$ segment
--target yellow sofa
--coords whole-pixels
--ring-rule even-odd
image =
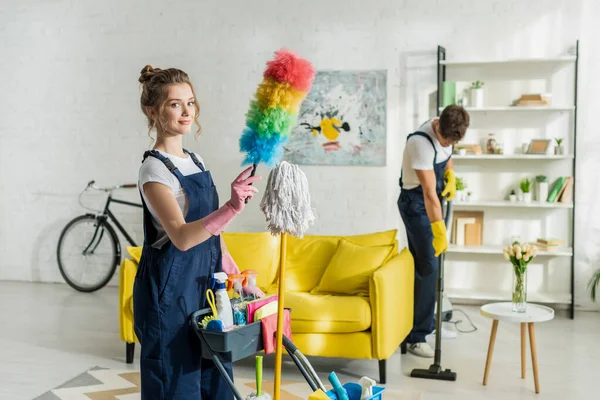
[[[406,247],[399,252],[395,230],[360,235],[342,236],[324,236],[308,235],[302,238],[287,236],[285,271],[285,308],[291,308],[293,341],[303,354],[314,356],[379,360],[380,382],[385,383],[386,361],[398,348],[411,330],[413,318],[414,269],[412,256]],[[259,272],[257,284],[266,294],[276,294],[280,261],[281,238],[266,232],[253,233],[223,233],[224,242],[240,270],[253,269]],[[133,328],[132,288],[141,248],[129,248],[131,258],[123,260],[120,271],[120,325],[121,339],[127,343],[127,362],[132,362],[134,345],[137,340]],[[354,294],[339,294],[334,287],[334,294],[321,290],[325,273],[330,277],[335,258],[341,265],[343,272],[350,271],[361,279],[362,290]],[[383,254],[379,248],[391,249],[381,265],[379,261],[338,257],[343,246],[352,246],[366,254],[372,249],[378,254]],[[343,282],[353,282],[345,278],[339,278]],[[354,253],[345,253],[351,257]]]

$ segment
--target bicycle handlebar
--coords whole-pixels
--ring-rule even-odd
[[[118,185],[111,187],[99,187],[95,185],[95,180],[91,180],[87,185],[86,189],[91,188],[98,191],[109,192],[110,192],[117,189],[130,189],[137,188],[137,184],[133,183],[127,184]]]

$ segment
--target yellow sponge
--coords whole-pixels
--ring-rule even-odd
[[[278,310],[278,301],[273,301],[261,307],[257,310],[255,312],[254,317],[254,321],[257,321],[263,318],[273,314],[276,314]]]

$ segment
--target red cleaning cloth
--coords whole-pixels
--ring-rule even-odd
[[[250,324],[254,322],[254,315],[256,311],[263,306],[267,304],[278,300],[278,296],[276,295],[264,298],[247,303],[247,323]]]
[[[275,313],[261,319],[262,323],[262,331],[264,348],[265,354],[270,354],[274,352],[276,348],[276,336],[275,334],[277,330],[277,313]],[[290,318],[290,310],[284,309],[283,334],[291,340],[292,340],[292,336]]]

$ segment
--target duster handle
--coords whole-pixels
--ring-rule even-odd
[[[253,164],[253,167],[250,177],[253,177],[255,175],[257,164]],[[246,198],[245,200],[245,204],[247,204],[249,200],[249,198]],[[250,185],[252,185],[251,183]]]

